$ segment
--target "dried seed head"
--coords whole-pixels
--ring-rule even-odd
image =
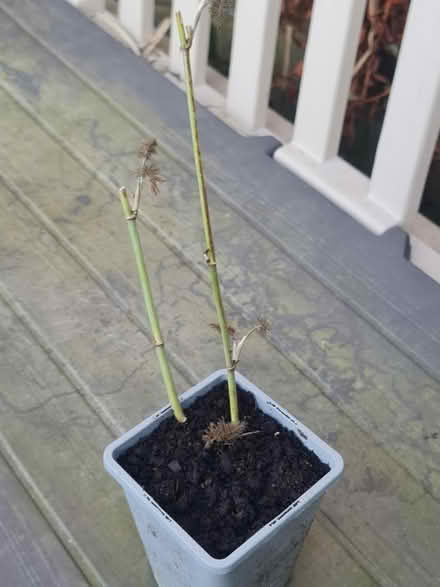
[[[262,334],[266,334],[271,328],[269,322],[264,318],[260,317],[257,321],[257,326],[259,330]]]
[[[164,178],[161,177],[159,168],[153,164],[146,164],[144,159],[144,164],[136,170],[137,179],[142,181],[147,178],[149,181],[151,189],[154,195],[158,195],[159,191],[159,184],[165,181]]]
[[[227,18],[233,15],[234,7],[234,0],[212,0],[209,5],[209,10],[211,14],[211,18],[214,25],[218,26],[222,26]]]
[[[145,159],[147,162],[155,153],[156,155],[157,142],[154,138],[150,141],[146,141],[142,142],[137,151],[137,156],[141,159]]]
[[[144,179],[148,179],[150,184],[151,190],[154,195],[159,194],[159,184],[164,181],[160,174],[160,170],[157,166],[150,162],[151,158],[156,154],[157,142],[154,138],[151,140],[142,142],[137,151],[137,156],[142,160],[141,164],[136,171],[136,176],[138,180],[138,190],[142,185]]]
[[[151,166],[146,169],[146,175],[150,182],[150,186],[152,191],[154,195],[158,195],[159,191],[159,184],[165,181],[160,175],[159,167]]]
[[[244,434],[247,424],[244,420],[237,423],[227,422],[222,418],[216,423],[211,422],[203,434],[202,439],[206,448],[210,448],[214,442],[228,444],[232,444],[237,439]]]

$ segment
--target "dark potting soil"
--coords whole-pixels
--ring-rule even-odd
[[[185,412],[188,421],[181,425],[172,417],[162,422],[154,432],[119,456],[118,461],[125,471],[201,546],[214,558],[225,558],[257,531],[283,511],[328,472],[329,468],[292,433],[260,410],[249,392],[238,390],[240,418],[247,423],[246,432],[256,432],[237,438],[231,446],[215,443],[206,450],[201,436],[211,422],[217,422],[221,417],[229,421],[227,383],[222,382],[206,395],[196,400]]]

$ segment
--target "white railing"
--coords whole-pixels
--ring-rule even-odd
[[[338,156],[339,146],[362,22],[367,0],[314,0],[312,16],[294,127],[270,110],[268,105],[281,5],[281,0],[236,0],[229,80],[222,79],[207,66],[210,20],[207,12],[201,22],[192,56],[196,91],[199,97],[214,96],[217,107],[221,105],[226,119],[246,133],[257,134],[268,130],[283,140],[283,146],[276,151],[275,158],[279,163],[295,172],[376,234],[398,225],[408,228],[414,225],[440,126],[440,36],[437,31],[440,20],[440,0],[412,0],[371,177],[368,178]],[[143,47],[153,34],[154,0],[118,0],[118,21],[138,46]],[[182,67],[175,25],[172,17],[168,67],[174,73],[181,73]],[[172,14],[181,9],[186,22],[190,22],[200,0],[172,0]],[[105,0],[67,0],[91,12],[105,11]]]

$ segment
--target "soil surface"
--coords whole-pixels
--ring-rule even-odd
[[[228,421],[228,398],[226,382],[222,382],[205,396],[196,400],[185,412],[188,421],[181,425],[172,417],[163,422],[149,437],[140,441],[119,457],[118,462],[168,514],[212,556],[219,559],[225,558],[257,531],[283,511],[329,471],[328,465],[322,463],[316,455],[304,446],[296,436],[258,408],[252,394],[238,389],[240,417],[247,422],[246,432],[256,432],[238,438],[230,445],[215,443],[206,450],[202,437],[209,424],[223,418]]]

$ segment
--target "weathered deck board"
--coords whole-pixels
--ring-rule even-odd
[[[102,451],[112,437],[74,388],[25,329],[7,305],[0,301],[0,340],[7,341],[0,356],[0,368],[2,375],[0,386],[0,427],[5,438],[46,499],[68,528],[85,555],[95,565],[106,584],[116,587],[125,586],[154,585],[142,553],[142,549],[127,512],[122,494],[104,471],[102,465]],[[33,562],[30,558],[23,563],[29,566],[29,573],[33,572]],[[128,561],[131,573],[127,576],[125,566]]]
[[[426,442],[425,436],[437,430],[440,417],[440,384],[426,374],[379,333],[351,310],[322,284],[297,265],[216,197],[211,200],[223,280],[229,301],[239,313],[251,319],[262,313],[270,318],[273,328],[273,339],[286,356],[316,381],[322,391],[415,476],[436,498],[440,498],[440,444]],[[26,103],[98,172],[119,185],[133,182],[131,171],[135,165],[134,150],[142,138],[142,133],[50,54],[26,35],[6,17],[0,24],[2,48],[8,62],[1,76],[2,83]],[[163,152],[158,161],[167,180],[159,199],[149,199],[148,219],[169,243],[176,243],[184,257],[204,271],[200,262],[199,213],[194,195],[195,186],[194,177]],[[95,207],[92,201],[90,206],[79,206],[77,220],[85,231],[96,215],[102,224],[101,207]],[[15,181],[21,186],[20,170],[12,163],[10,171]],[[62,230],[80,249],[80,235],[75,241],[66,222]],[[68,211],[65,207],[55,220],[60,226]],[[43,182],[46,171],[42,165],[35,178]],[[260,277],[260,259],[265,259],[263,281]],[[85,185],[74,197],[79,198],[89,187]],[[189,338],[183,335],[179,341],[179,349]],[[116,290],[120,284],[116,275],[112,284]],[[72,210],[78,207],[78,201],[70,204]]]
[[[89,584],[66,552],[48,524],[29,497],[4,460],[0,456],[0,568],[1,584],[5,587],[85,587]]]
[[[396,579],[412,575],[414,580],[429,586],[430,554],[435,543],[437,528],[430,528],[425,544],[426,552],[415,552],[409,565],[401,559],[399,548],[408,545],[408,518],[415,534],[417,521],[412,503],[424,498],[424,491],[405,472],[353,424],[285,359],[266,342],[257,338],[250,342],[248,354],[257,360],[252,370],[264,388],[277,375],[275,397],[324,436],[330,434],[332,443],[343,452],[347,465],[347,473],[342,483],[329,493],[324,510],[347,539],[359,545],[367,558],[381,557],[379,567]],[[142,371],[115,384],[114,393],[106,394],[104,390],[109,380],[108,364],[100,362],[107,347],[100,340],[129,340],[135,327],[125,324],[121,313],[90,278],[41,226],[15,197],[13,214],[11,209],[13,198],[10,194],[5,201],[2,218],[8,262],[3,272],[5,283],[73,364],[90,388],[111,411],[119,415],[124,426],[139,421],[140,402],[145,402],[143,410],[160,405],[160,394],[155,393],[152,399],[138,393],[145,376]],[[27,185],[22,184],[34,201],[55,220],[65,218],[59,223],[65,235],[83,249],[103,276],[118,270],[120,293],[135,312],[139,312],[136,290],[132,288],[136,278],[128,262],[131,254],[126,241],[124,224],[120,232],[114,231],[112,216],[119,213],[118,205],[108,206],[108,192],[89,178],[82,168],[65,153],[46,135],[5,94],[0,94],[1,105],[8,114],[8,125],[23,129],[25,143],[39,144],[37,162],[27,155]],[[179,264],[153,234],[143,230],[143,240],[155,263],[155,271],[171,306],[161,300],[161,311],[170,330],[169,315],[175,316],[174,304],[188,304],[188,312],[197,307],[191,323],[193,330],[201,331],[209,319],[199,301],[209,296],[206,285],[198,282],[188,267],[180,267],[182,289],[178,290],[175,281]],[[209,345],[218,346],[214,336],[207,330],[203,352],[190,355],[183,343],[180,352],[201,373],[209,354]],[[131,372],[124,364],[130,359],[123,347],[117,347],[112,354],[111,372]],[[385,507],[391,522],[386,529],[370,524],[373,509],[382,512]],[[75,210],[77,187],[88,183],[90,203]],[[99,220],[85,225],[83,208],[89,207]],[[433,516],[438,515],[437,504],[426,502]],[[59,183],[63,183],[63,198],[57,197]],[[32,281],[25,290],[19,286],[30,277]],[[9,154],[10,166],[18,165],[18,160]],[[95,350],[84,353],[84,341]],[[180,339],[179,328],[175,328],[172,338]],[[64,287],[66,283],[76,284],[72,292]],[[162,255],[169,260],[164,265],[159,262]],[[217,367],[213,352],[211,370]],[[249,369],[249,363],[243,359],[244,370]],[[94,362],[102,366],[98,371]]]
[[[151,585],[143,579],[146,568],[139,542],[120,491],[104,472],[101,463],[101,453],[110,436],[97,417],[29,335],[7,306],[0,303],[1,338],[9,340],[8,352],[1,357],[1,369],[4,376],[1,398],[0,425],[24,465],[60,516],[66,521],[74,537],[88,553],[93,563],[110,585]],[[49,273],[53,279],[62,266],[65,280],[70,281],[69,262],[62,250],[52,250],[49,267],[46,260],[50,237],[44,234],[28,213],[3,189],[1,193],[2,217],[5,222],[12,222],[10,235],[18,246],[21,234],[28,247],[20,243],[20,249],[34,266],[33,287],[39,287],[35,276]],[[375,583],[351,558],[337,542],[318,527],[312,531],[312,541],[303,554],[297,575],[297,584],[302,585],[302,573],[319,584],[326,580],[330,554],[332,563],[343,569],[348,585],[354,580],[364,587],[372,587]],[[10,273],[16,259],[12,248],[2,248],[11,263],[2,265],[2,274]],[[328,583],[329,587],[340,587],[341,578],[335,573]],[[8,216],[12,206],[17,205],[16,214]],[[57,309],[50,299],[56,324]],[[9,389],[13,384],[16,393],[11,399]],[[311,545],[317,543],[321,545],[318,553]],[[57,260],[58,255],[64,258],[64,264]],[[57,284],[52,280],[52,288],[58,290]],[[75,281],[77,285],[81,282],[77,274]],[[33,313],[42,315],[34,306]],[[46,283],[46,293],[51,287]],[[123,577],[129,571],[130,578]]]
[[[114,585],[143,585],[143,556],[125,507],[117,519],[101,520],[123,499],[101,470],[100,451],[109,435],[101,421],[75,391],[75,386],[99,402],[112,419],[125,428],[164,403],[159,377],[147,349],[142,306],[123,220],[109,180],[126,181],[135,165],[133,153],[142,133],[2,13],[0,24],[0,82],[8,91],[0,93],[0,170],[18,185],[18,193],[11,193],[1,183],[0,248],[1,278],[15,303],[44,334],[74,386],[71,395],[52,401],[53,381],[37,388],[39,403],[28,390],[36,385],[26,366],[17,375],[10,367],[7,374],[21,389],[3,420],[8,437],[33,477],[82,545],[90,546],[95,564]],[[241,328],[261,310],[270,316],[284,355],[258,337],[250,341],[240,369],[343,453],[347,465],[343,481],[328,494],[299,563],[296,585],[358,586],[383,585],[438,585],[439,504],[424,491],[422,485],[439,497],[438,443],[423,437],[438,427],[439,386],[354,313],[219,200],[212,202],[228,297],[229,314]],[[185,377],[177,375],[180,389],[219,366],[222,355],[215,333],[206,326],[213,318],[207,284],[200,280],[198,215],[192,176],[162,151],[159,158],[167,182],[159,200],[148,200],[148,224],[141,229],[157,286],[165,330],[178,363],[192,365]],[[49,456],[59,436],[62,449],[52,470],[48,462],[36,463],[30,438],[19,438],[27,423],[42,421],[51,438],[47,439],[39,428],[33,440]],[[122,555],[113,560],[112,551],[126,538],[135,547],[124,563],[135,568],[131,584],[124,581]],[[94,476],[80,460],[75,444],[84,420],[90,439],[80,441],[100,473]],[[85,496],[71,493],[77,479],[70,470],[65,481],[53,477],[58,470],[65,471],[64,453],[76,462]],[[26,337],[29,357],[42,351],[21,327],[7,334],[14,340]],[[103,533],[122,528],[111,545],[102,546],[94,525],[96,515]],[[302,365],[320,386],[311,383],[294,365]],[[90,165],[103,174],[100,181],[88,172]],[[74,415],[72,430],[59,425],[70,420]],[[43,377],[51,377],[53,367],[45,368]],[[181,250],[177,256],[169,246],[174,243]],[[68,152],[77,152],[80,164]],[[192,268],[181,262],[191,258]],[[398,463],[406,463],[412,476]],[[262,280],[260,262],[265,259]],[[41,128],[50,123],[49,134]]]
[[[102,451],[112,437],[102,422],[84,401],[71,382],[66,379],[34,340],[30,338],[6,306],[2,306],[1,341],[8,341],[1,356],[1,428],[6,438],[35,482],[109,585],[140,585],[148,575],[140,543],[133,529],[121,492],[102,469]],[[26,269],[27,278],[17,286],[18,293],[28,287],[32,299],[46,299],[46,310],[55,318],[53,326],[59,335],[69,341],[75,340],[78,356],[89,359],[90,365],[98,363],[99,352],[93,357],[88,346],[81,338],[82,324],[87,324],[87,337],[93,337],[93,332],[100,332],[106,348],[121,344],[116,354],[122,358],[119,375],[122,382],[127,380],[130,373],[144,365],[141,341],[145,344],[144,338],[126,318],[121,323],[120,314],[81,269],[74,264],[69,273],[68,255],[56,255],[57,245],[24,208],[25,219],[16,208],[15,224],[10,225],[9,245],[4,223],[2,229],[1,269],[3,279],[12,273],[15,263]],[[153,392],[143,405],[138,403],[145,396],[137,390],[136,397],[124,399],[134,421],[138,421],[147,408],[155,405]],[[14,196],[2,187],[1,193],[2,213],[15,207]],[[106,305],[111,308],[106,314],[110,336],[105,336],[105,322],[99,309]],[[71,294],[75,301],[62,294],[68,282],[71,286]],[[128,560],[131,571],[127,578],[125,566]],[[98,365],[102,374],[106,372],[105,363]],[[70,305],[75,311],[62,313]],[[20,249],[25,240],[30,248]],[[2,214],[2,219],[7,223],[8,214]],[[118,361],[113,357],[112,364],[117,367]],[[147,368],[143,380],[148,382]],[[125,373],[123,367],[133,370]],[[160,398],[156,407],[163,404]],[[102,387],[103,394],[109,390]],[[34,311],[37,304],[31,304]]]
[[[214,184],[218,194],[263,234],[286,250],[293,259],[321,281],[397,345],[440,379],[440,314],[435,313],[438,306],[438,286],[405,260],[405,233],[397,228],[379,237],[370,233],[297,176],[279,166],[270,156],[278,145],[271,137],[241,137],[202,107],[199,111],[209,181]],[[168,151],[189,168],[193,167],[186,112],[181,92],[162,75],[156,72],[89,21],[63,0],[0,0],[2,4],[53,53],[61,58],[104,95],[120,105],[124,115],[166,141]]]

